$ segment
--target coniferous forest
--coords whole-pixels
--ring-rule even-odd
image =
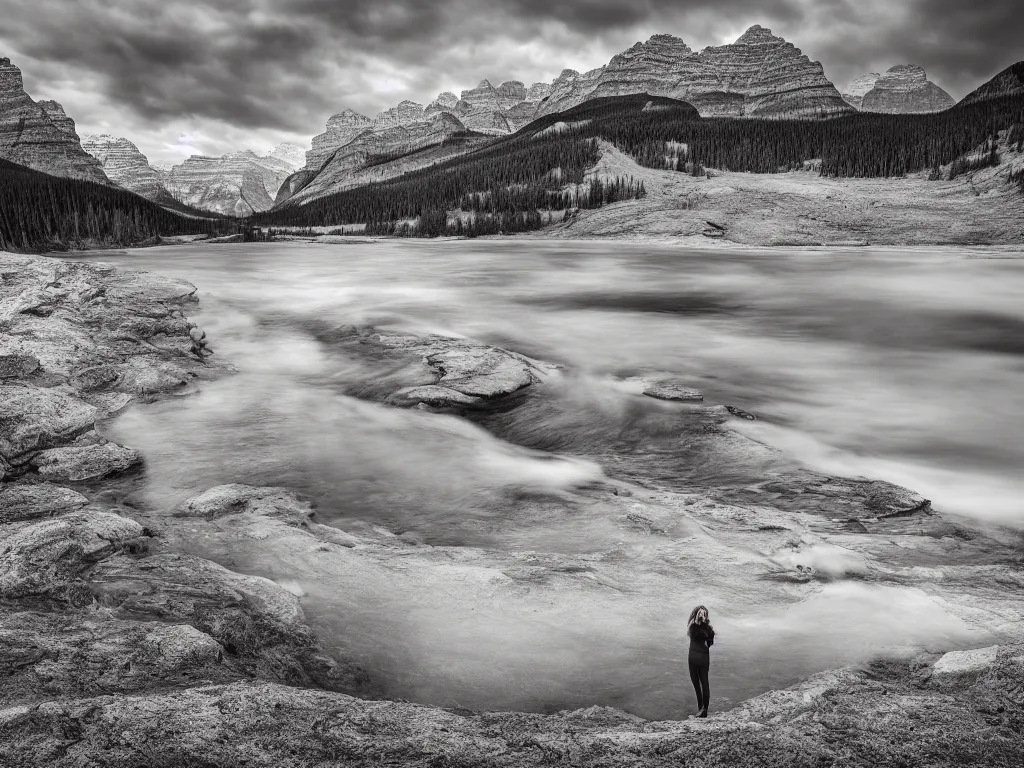
[[[820,175],[835,177],[896,177],[928,170],[935,179],[941,166],[949,166],[944,179],[997,161],[994,144],[1001,131],[1009,131],[1009,141],[1019,146],[1024,135],[1024,96],[1009,96],[961,105],[939,113],[915,115],[861,113],[828,120],[764,120],[729,118],[701,118],[693,107],[681,101],[642,94],[591,100],[562,113],[545,116],[515,134],[459,157],[391,180],[333,194],[304,205],[287,205],[252,218],[258,226],[318,226],[365,222],[370,233],[404,232],[401,221],[428,218],[434,223],[418,234],[467,234],[467,221],[457,216],[443,233],[437,229],[437,211],[473,211],[475,222],[468,235],[506,230],[501,221],[515,221],[517,230],[530,211],[561,211],[643,196],[643,186],[628,178],[614,181],[615,195],[589,195],[583,182],[586,170],[596,163],[600,153],[598,140],[608,141],[646,167],[664,168],[701,176],[709,169],[772,174],[805,168],[810,162]],[[983,146],[983,158],[963,158]]]
[[[128,191],[81,180],[55,177],[0,159],[0,250],[35,251],[64,249],[78,247],[115,247],[155,241],[160,235],[218,233],[235,228],[238,224],[210,214],[203,218],[179,215]]]

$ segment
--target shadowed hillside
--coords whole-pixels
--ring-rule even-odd
[[[0,159],[0,250],[30,251],[63,250],[75,247],[122,246],[154,241],[161,235],[211,233],[224,227],[212,215],[192,210],[188,215],[179,215],[128,191],[81,180],[55,177]]]

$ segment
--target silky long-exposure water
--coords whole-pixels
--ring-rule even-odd
[[[289,486],[316,501],[320,520],[355,533],[378,525],[451,561],[437,571],[353,558],[342,564],[268,546],[234,553],[230,566],[273,578],[302,595],[303,605],[330,651],[359,658],[393,696],[452,706],[539,709],[609,703],[648,716],[681,717],[692,699],[685,667],[685,617],[695,601],[708,602],[720,635],[711,675],[715,701],[729,703],[833,665],[921,646],[947,647],[981,641],[986,632],[951,615],[921,590],[871,581],[857,554],[820,545],[804,554],[837,577],[800,598],[748,576],[766,554],[742,538],[710,534],[690,519],[667,512],[696,487],[756,480],[765,458],[727,462],[674,447],[670,435],[683,407],[636,396],[628,377],[666,373],[704,392],[707,402],[731,404],[759,416],[729,427],[783,451],[775,462],[892,481],[923,493],[941,511],[984,525],[1024,528],[1024,387],[1024,260],[1004,255],[977,257],[949,252],[693,251],[658,244],[393,241],[329,245],[303,243],[172,247],[86,257],[181,277],[197,285],[202,302],[192,316],[206,329],[217,355],[240,371],[186,397],[130,409],[108,426],[116,439],[145,453],[147,503],[164,510],[220,482]],[[545,405],[479,420],[391,407],[374,401],[375,386],[395,374],[394,364],[331,342],[331,330],[353,325],[472,338],[564,366],[547,386]],[[613,574],[592,591],[550,584],[498,591],[490,574],[558,554],[615,563]],[[662,496],[645,496],[646,516],[663,511],[669,523],[658,538],[617,525],[624,498],[607,491],[633,483]],[[659,450],[635,456],[633,447],[654,440]]]

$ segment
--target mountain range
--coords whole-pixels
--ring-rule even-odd
[[[794,45],[756,24],[732,43],[694,52],[680,37],[658,34],[613,57],[607,65],[584,73],[566,69],[550,83],[503,82],[495,87],[488,79],[457,95],[444,91],[426,105],[406,100],[370,118],[346,108],[331,116],[308,150],[283,144],[264,156],[242,149],[217,158],[195,155],[176,166],[155,168],[129,139],[105,134],[78,138],[74,123],[56,101],[34,101],[24,90],[20,70],[6,58],[0,58],[0,158],[51,174],[115,184],[167,207],[188,207],[242,218],[280,206],[301,204],[335,192],[389,179],[463,155],[499,137],[513,134],[535,120],[598,99],[637,93],[686,101],[703,117],[826,120],[862,112],[901,114],[938,112],[953,106],[954,100],[915,65],[896,65],[883,74],[869,73],[855,79],[842,93],[828,80],[820,63],[811,60]],[[985,87],[1001,92],[1013,91],[1019,77],[1011,71]]]

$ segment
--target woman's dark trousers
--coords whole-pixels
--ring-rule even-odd
[[[689,673],[697,697],[699,708],[705,711],[708,707],[710,700],[709,673],[710,663],[710,654],[690,652],[688,660]]]

